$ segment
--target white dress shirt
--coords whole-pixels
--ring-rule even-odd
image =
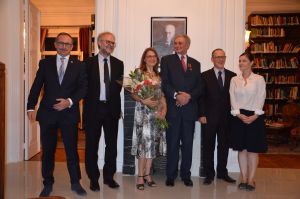
[[[106,101],[107,100],[106,97],[106,91],[104,79],[104,61],[105,57],[103,57],[99,52],[98,55],[99,70],[100,78],[100,99],[98,100],[102,101]],[[109,56],[107,57],[106,57],[108,65],[109,75],[109,79],[110,77],[110,56]]]
[[[62,56],[58,54],[57,54],[56,58],[57,74],[59,74],[60,67],[62,63],[61,58],[64,56]],[[68,55],[64,57],[64,63],[63,65],[64,75],[68,64],[68,61],[70,57],[70,55]],[[71,98],[66,98],[69,100],[70,104],[69,109],[73,104],[73,100],[72,102]]]
[[[60,55],[58,54],[57,53],[56,59],[57,73],[59,74],[60,67],[62,63],[61,60],[62,57],[64,58],[64,62],[63,66],[64,72],[65,73],[68,62],[70,55],[64,57]]]
[[[183,55],[184,56],[184,60],[186,67],[187,65],[187,55]],[[181,62],[181,57],[182,55],[181,54],[177,54]]]
[[[231,109],[231,113],[234,117],[235,116],[240,113],[240,109],[246,109],[244,110],[254,111],[256,115],[260,115],[264,114],[263,107],[266,96],[266,84],[264,78],[261,76],[253,73],[252,72],[245,82],[245,80],[241,74],[232,78],[231,80],[229,94],[230,92]]]
[[[223,85],[224,87],[225,77],[225,69],[223,68],[224,69],[219,69],[215,67],[213,68],[217,79],[218,79],[219,73],[218,75],[219,71],[223,72],[221,74]]]

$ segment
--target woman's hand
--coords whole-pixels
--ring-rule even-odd
[[[259,116],[255,114],[251,116],[249,116],[245,119],[244,123],[249,124],[250,124],[255,121],[258,117]]]
[[[151,108],[155,108],[158,104],[158,101],[156,100],[151,99],[153,98],[146,98],[148,99],[141,100],[141,103]]]

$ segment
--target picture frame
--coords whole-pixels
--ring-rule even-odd
[[[174,53],[174,46],[173,48],[174,37],[178,34],[187,34],[187,17],[151,17],[151,47],[153,47],[157,52],[160,58],[163,56]]]

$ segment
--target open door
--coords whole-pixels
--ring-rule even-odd
[[[38,64],[40,57],[40,12],[29,0],[28,6],[25,10],[25,68],[24,73],[25,73],[24,77],[25,93],[25,108],[27,103],[27,98],[37,70],[38,68]],[[40,152],[40,130],[38,122],[32,122],[28,120],[26,111],[24,117],[25,123],[25,132],[24,138],[25,144],[24,149],[25,147],[24,159],[28,160],[38,153]]]

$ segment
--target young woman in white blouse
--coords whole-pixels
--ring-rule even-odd
[[[231,148],[238,151],[238,158],[241,175],[241,183],[238,185],[239,189],[244,189],[248,191],[252,191],[255,190],[255,183],[254,179],[258,163],[258,153],[262,153],[267,151],[267,146],[265,133],[264,114],[263,107],[266,95],[266,84],[263,77],[252,72],[252,68],[254,57],[250,54],[245,52],[239,56],[239,65],[241,72],[241,74],[232,78],[230,86],[230,97],[232,109],[230,113],[234,116],[232,121],[231,128],[232,135],[231,138]]]

